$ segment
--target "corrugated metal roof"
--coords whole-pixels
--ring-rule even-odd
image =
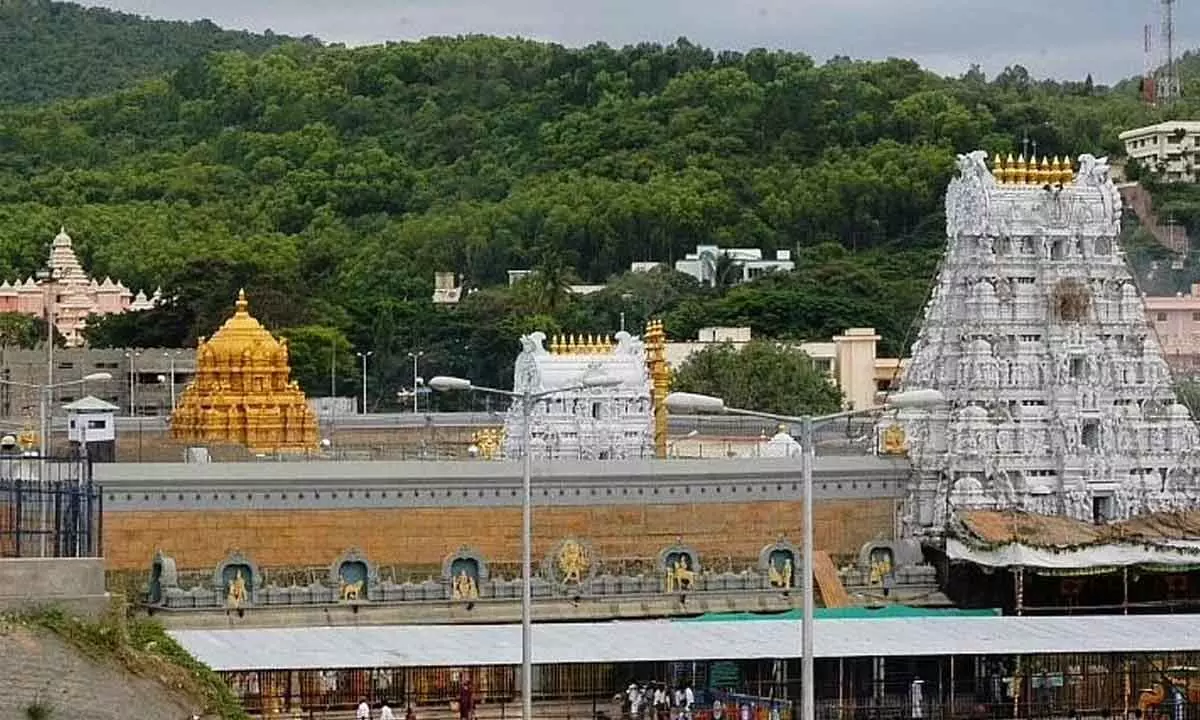
[[[911,656],[1045,654],[1085,652],[1165,652],[1200,651],[1200,621],[1189,615],[1131,616],[890,618],[818,620],[814,640],[816,657]],[[316,627],[273,629],[178,630],[170,633],[188,651],[215,670],[304,669],[495,665],[520,664],[520,625],[408,626]],[[758,622],[695,622],[643,621],[534,625],[534,664],[793,658],[800,654],[800,623],[790,620],[766,620]]]

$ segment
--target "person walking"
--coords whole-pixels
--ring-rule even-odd
[[[385,701],[381,703],[380,710],[379,720],[396,720],[395,716],[388,703]]]
[[[474,720],[475,699],[471,679],[468,675],[462,681],[460,685],[459,702],[459,714],[460,720]]]
[[[356,720],[370,720],[370,708],[365,698],[361,698],[355,714]]]

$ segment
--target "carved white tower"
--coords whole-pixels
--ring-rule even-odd
[[[992,173],[985,164],[986,152],[958,157],[959,176],[951,181],[946,200],[948,247],[900,389],[936,388],[950,401],[944,409],[903,411],[882,423],[880,436],[896,444],[895,422],[903,429],[914,471],[905,522],[913,534],[939,536],[958,508],[1018,509],[1094,522],[1118,519],[1146,512],[1197,505],[1197,430],[1186,408],[1176,402],[1169,372],[1118,243],[1122,204],[1105,159],[1082,155],[1077,178],[1068,162],[998,160]]]
[[[534,393],[580,385],[586,376],[593,375],[620,380],[615,386],[576,389],[550,395],[536,402],[531,414],[531,454],[534,458],[615,459],[654,458],[654,411],[651,395],[652,383],[646,360],[646,348],[641,340],[625,332],[618,333],[612,342],[605,338],[589,337],[555,338],[547,350],[545,333],[536,332],[521,339],[523,349],[514,368],[514,392],[522,393],[528,387]],[[511,458],[522,457],[523,413],[518,399],[509,410],[505,421],[504,456]]]

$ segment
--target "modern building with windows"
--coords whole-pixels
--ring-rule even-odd
[[[1186,121],[1174,120],[1121,132],[1119,138],[1125,147],[1126,155],[1169,182],[1195,182],[1197,177],[1196,170],[1197,139],[1200,135],[1200,121]]]

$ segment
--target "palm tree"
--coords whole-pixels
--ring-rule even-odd
[[[543,255],[539,265],[535,268],[531,278],[533,283],[534,297],[539,310],[553,316],[566,302],[570,293],[569,271],[562,259],[556,252],[548,251]]]

